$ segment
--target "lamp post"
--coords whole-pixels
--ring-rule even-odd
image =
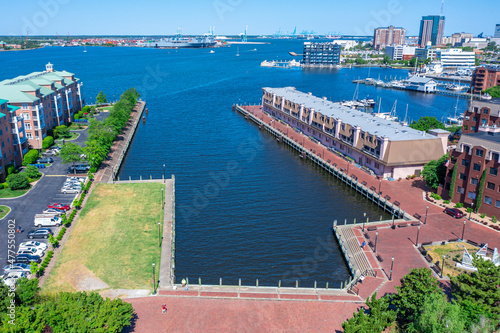
[[[374,252],[376,253],[377,244],[378,236],[378,231],[376,231],[376,234],[374,248]]]
[[[392,257],[391,260],[392,262],[391,263],[390,276],[389,281],[392,281],[393,265],[394,265],[394,257]]]
[[[462,241],[464,238],[464,234],[465,230],[466,220],[464,220],[463,223],[462,238],[461,236]]]
[[[164,180],[166,176],[166,172],[165,167],[166,167],[164,163],[163,165],[163,178]]]
[[[471,209],[469,213],[469,220],[471,220],[471,214],[473,210],[474,203],[471,203]]]
[[[443,278],[444,264],[445,258],[445,254],[443,254],[442,266],[441,273],[441,278]]]
[[[365,229],[365,220],[363,220],[363,226],[362,230],[364,233]],[[364,217],[366,217],[366,212],[364,212]]]
[[[418,246],[418,242],[419,236],[420,226],[418,226],[417,229],[417,234],[415,246],[419,247]]]
[[[155,264],[153,261],[152,265],[153,273],[153,294],[156,294],[156,286],[155,271]]]
[[[158,222],[158,226],[159,238],[159,247],[161,247],[161,238],[162,240],[161,233],[161,222]]]
[[[424,223],[425,226],[426,222],[428,213],[428,210],[429,206],[426,206],[426,213]]]
[[[382,179],[379,179],[379,187],[378,192],[380,196],[381,190],[381,185]]]

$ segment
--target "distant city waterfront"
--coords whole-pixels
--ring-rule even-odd
[[[311,70],[263,68],[259,64],[265,60],[290,60],[289,51],[302,53],[302,40],[274,40],[268,45],[238,45],[240,57],[236,57],[237,47],[217,48],[213,54],[207,49],[159,50],[155,49],[88,47],[85,54],[82,47],[63,48],[51,47],[23,52],[6,52],[0,54],[3,67],[0,80],[39,70],[49,61],[60,69],[78,73],[87,102],[95,102],[95,96],[103,89],[109,100],[118,99],[121,92],[130,87],[136,87],[146,101],[149,113],[145,124],[141,124],[119,175],[122,179],[176,174],[177,234],[176,277],[189,277],[191,283],[197,283],[199,276],[204,284],[218,284],[221,277],[224,284],[237,284],[240,277],[243,284],[254,284],[258,278],[261,285],[276,285],[279,280],[285,280],[284,285],[294,285],[297,279],[301,287],[312,287],[316,280],[322,288],[327,281],[334,287],[349,276],[338,248],[329,246],[333,220],[362,219],[365,212],[371,220],[388,217],[366,200],[300,158],[292,151],[279,144],[256,126],[230,110],[234,103],[260,103],[263,87],[295,86],[300,90],[337,101],[352,99],[356,86],[351,80],[370,76],[374,78],[407,77],[407,70],[375,68],[358,68],[335,70]],[[388,112],[397,98],[397,115],[403,119],[408,103],[408,118],[415,120],[422,116],[433,116],[441,120],[454,115],[457,100],[449,97],[364,86],[359,86],[359,98],[382,98],[382,112]],[[459,100],[457,111],[463,113],[467,101]],[[315,257],[316,248],[328,256]]]

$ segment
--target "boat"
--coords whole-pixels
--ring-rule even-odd
[[[253,52],[257,51],[256,47],[255,49],[249,50],[252,52]]]
[[[137,42],[137,45],[142,47],[163,48],[202,48],[213,47],[217,44],[213,37],[174,37],[172,38],[163,38],[158,40],[148,41],[141,41]]]
[[[275,61],[268,61],[266,60],[261,63],[261,67],[275,67],[276,64]]]
[[[213,50],[212,50],[208,53],[212,53],[211,54],[216,52]]]
[[[236,56],[239,57],[240,56],[239,51],[239,47],[237,47],[237,51]]]
[[[486,100],[491,100],[492,98],[492,96],[487,93],[483,94],[481,94],[481,99]]]

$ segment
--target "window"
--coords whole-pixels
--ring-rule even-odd
[[[471,178],[470,182],[471,182],[472,185],[477,185],[478,183],[478,179],[476,178]]]
[[[495,205],[495,207],[500,208],[500,201],[496,200]]]
[[[477,113],[478,113],[478,109],[479,111],[478,107],[474,107],[474,112]]]
[[[470,165],[470,161],[463,159],[462,162],[462,166],[468,167]]]
[[[478,148],[477,150],[476,148],[476,156],[483,157],[484,153],[484,150]]]
[[[373,141],[373,136],[369,136],[368,139],[371,144]]]
[[[33,139],[32,133],[28,133],[30,132],[26,133],[27,138],[31,140],[32,139]]]
[[[481,124],[482,126],[486,126],[487,124],[487,119],[481,119]]]
[[[489,112],[489,109],[485,108],[484,110],[483,108],[483,113],[486,114],[490,113]]]
[[[471,126],[471,130],[474,131],[476,131],[476,127],[475,126]]]
[[[367,158],[366,159],[366,163],[367,165],[371,165],[371,159]]]
[[[341,127],[342,130],[345,130],[345,124],[342,124]]]
[[[473,121],[476,122],[477,122],[477,117],[473,117]]]
[[[360,135],[361,139],[365,139],[365,133],[362,132]]]
[[[481,167],[480,164],[474,163],[473,166],[473,170],[478,171],[480,171]]]
[[[487,184],[487,188],[491,190],[494,190],[495,188],[495,184],[491,182],[488,182]]]
[[[491,154],[492,160],[497,161],[498,163],[500,155],[499,153],[492,152]]]
[[[491,198],[487,196],[485,196],[484,202],[489,205],[493,204],[492,203],[492,198]]]
[[[464,144],[463,149],[467,154],[470,154],[470,147],[465,145]]]
[[[377,162],[375,162],[374,167],[377,169],[379,169],[379,163]]]
[[[467,178],[465,174],[464,173],[460,173],[459,178],[459,179],[464,180],[468,179]]]
[[[471,191],[469,191],[468,194],[468,198],[475,200],[476,198],[476,193],[475,193]]]
[[[464,188],[463,188],[459,186],[457,188],[457,193],[464,194]]]
[[[28,110],[29,108],[28,109],[28,104],[27,103],[23,103],[22,106],[22,110]]]

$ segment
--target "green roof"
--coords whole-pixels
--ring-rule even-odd
[[[28,93],[26,93],[20,90],[18,85],[0,85],[0,96],[5,99],[6,99],[11,103],[31,103],[38,100],[38,97],[32,95]]]
[[[0,105],[8,102],[8,100],[2,99],[0,99]]]
[[[53,71],[59,75],[64,76],[72,76],[75,74],[73,73],[68,72],[64,70],[62,71]]]
[[[19,109],[20,109],[20,107],[12,105],[7,105],[8,110],[11,112],[13,112]]]

